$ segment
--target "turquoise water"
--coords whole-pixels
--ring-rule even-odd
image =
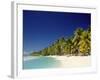
[[[39,57],[31,59],[25,60],[23,62],[23,69],[36,69],[49,68],[55,68],[60,67],[60,61],[56,60],[55,58],[43,56],[44,57]]]

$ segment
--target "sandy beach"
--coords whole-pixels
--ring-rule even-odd
[[[71,57],[63,56],[51,56],[53,57],[60,61],[61,63],[61,67],[65,68],[69,68],[82,67],[86,67],[91,66],[91,57],[89,56],[69,56]]]
[[[44,56],[46,57],[50,57],[55,59],[61,63],[60,66],[60,68],[74,68],[77,67],[75,68],[80,67],[86,67],[91,66],[91,56],[68,56],[70,57],[66,56]],[[24,57],[24,61],[38,58],[38,57],[29,56],[25,58]]]

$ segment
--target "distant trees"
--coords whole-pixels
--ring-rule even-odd
[[[36,56],[40,56],[41,54],[41,56],[56,55],[69,55],[80,56],[78,55],[85,56],[90,55],[91,47],[91,31],[90,27],[86,30],[81,29],[83,28],[77,28],[74,33],[73,37],[65,38],[63,37],[57,40],[52,44],[46,48],[45,48],[42,50],[38,52],[34,52],[30,55]]]

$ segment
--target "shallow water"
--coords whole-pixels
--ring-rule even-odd
[[[57,59],[50,57],[45,56],[41,57],[36,57],[34,58],[33,56],[33,60],[31,56],[31,59],[23,60],[23,69],[36,69],[49,68],[55,68],[60,67],[60,61],[56,60]]]

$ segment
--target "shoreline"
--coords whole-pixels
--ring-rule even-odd
[[[91,66],[91,56],[68,56],[70,57],[66,56],[42,56],[45,57],[51,57],[59,61],[60,61],[61,65],[60,63],[60,68],[73,68],[82,67],[86,67]],[[37,56],[28,56],[25,58],[24,56],[24,61],[33,59],[40,58]],[[40,55],[40,57],[41,57],[41,56]]]

